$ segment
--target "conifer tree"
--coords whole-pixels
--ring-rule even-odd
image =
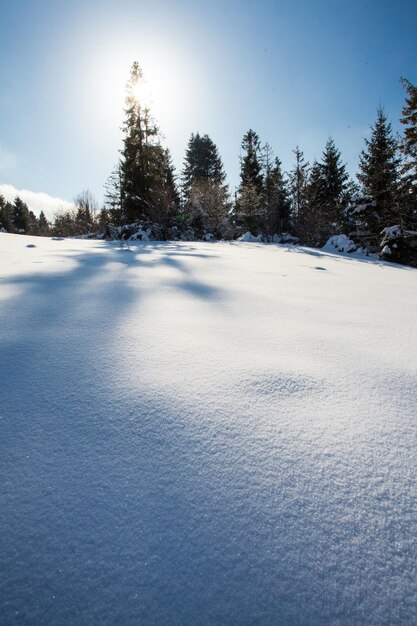
[[[321,208],[324,200],[323,178],[321,165],[316,159],[310,168],[305,192],[305,201],[299,206],[297,220],[297,233],[302,243],[308,245],[317,246],[322,245],[321,227],[319,228]]]
[[[408,159],[407,169],[412,170],[414,179],[417,180],[417,86],[415,86],[408,80],[402,77],[401,81],[407,92],[406,103],[402,110],[402,116],[400,120],[403,125],[405,125],[404,134],[404,139],[401,145],[402,150]]]
[[[163,188],[168,195],[173,206],[177,209],[179,208],[180,200],[177,184],[175,169],[172,158],[171,153],[169,149],[164,149],[163,170]]]
[[[287,186],[281,167],[281,162],[276,156],[274,159],[272,150],[267,143],[263,149],[262,154],[263,170],[264,174],[263,185],[263,200],[265,208],[265,219],[264,230],[269,240],[275,233],[281,233],[289,230],[290,204]]]
[[[340,151],[336,147],[334,141],[330,138],[326,144],[321,166],[322,180],[322,194],[323,206],[326,221],[335,225],[336,229],[340,229],[340,227],[343,222],[343,212],[349,199],[349,177],[346,170],[346,165],[342,163]]]
[[[334,142],[330,137],[326,144],[321,162],[315,161],[310,169],[308,183],[306,189],[306,203],[302,210],[299,210],[298,225],[299,234],[302,241],[310,245],[321,246],[326,242],[329,237],[342,231],[346,220],[345,215],[350,198],[351,185],[345,166],[342,162],[340,152],[336,147]]]
[[[244,151],[244,154],[241,160],[241,185],[243,186],[250,183],[254,186],[258,193],[262,193],[263,178],[262,171],[260,139],[256,132],[251,129],[244,135],[241,146]]]
[[[295,159],[295,163],[293,168],[289,174],[289,189],[291,204],[292,217],[296,225],[299,217],[302,214],[306,206],[307,200],[307,187],[309,171],[309,163],[305,161],[303,153],[297,145],[294,151]]]
[[[38,219],[34,213],[33,211],[29,210],[28,217],[28,224],[26,232],[33,235],[38,235],[39,233]]]
[[[202,136],[198,133],[192,133],[187,147],[182,176],[182,190],[186,217],[196,236],[200,238],[209,233],[219,237],[226,224],[229,207],[228,188],[225,182],[226,177],[218,148],[207,134]]]
[[[16,197],[13,204],[13,221],[14,229],[18,232],[24,233],[28,230],[30,222],[29,210],[26,204],[22,201],[20,197]]]
[[[48,234],[50,229],[49,224],[43,211],[41,211],[38,220],[38,228],[39,234],[44,236]]]
[[[207,134],[201,136],[198,132],[192,134],[187,146],[182,177],[182,190],[185,203],[189,198],[189,193],[192,186],[196,183],[202,181],[209,181],[223,186],[226,177],[221,159],[217,147]]]
[[[3,229],[9,232],[13,232],[14,228],[13,219],[13,205],[9,202],[0,194],[0,230]]]
[[[76,215],[75,220],[79,234],[85,234],[91,232],[95,224],[98,210],[98,204],[91,191],[87,189],[83,191],[74,198],[74,202],[76,210]]]
[[[364,193],[374,201],[381,226],[391,225],[398,222],[400,218],[399,193],[399,165],[400,161],[397,154],[398,144],[393,135],[391,125],[388,121],[383,108],[379,107],[377,111],[377,118],[375,123],[371,128],[371,139],[365,139],[366,148],[361,152],[359,166],[358,179],[362,185]]]
[[[244,135],[241,146],[244,153],[241,159],[241,171],[240,176],[241,180],[236,199],[234,211],[234,220],[237,226],[241,229],[249,231],[255,235],[262,231],[265,221],[265,206],[263,200],[263,181],[260,139],[256,132],[251,129]]]
[[[164,228],[168,227],[172,219],[178,214],[180,207],[180,200],[176,182],[175,170],[169,149],[162,149],[161,159],[159,160],[161,168],[156,177],[157,181],[154,192],[154,202],[156,210],[155,218],[159,221]]]
[[[416,229],[417,225],[417,87],[408,80],[402,77],[401,81],[407,92],[406,103],[402,110],[402,116],[400,120],[405,127],[404,132],[404,136],[400,144],[400,148],[404,156],[403,171],[403,181],[404,193],[403,197],[404,207],[408,219],[409,225]]]
[[[124,194],[123,173],[120,161],[113,169],[104,186],[105,191],[104,198],[105,208],[101,212],[99,220],[101,228],[109,223],[120,224],[122,216],[122,212],[124,205]]]
[[[136,61],[132,66],[130,77],[127,86],[124,130],[124,143],[121,162],[123,204],[122,209],[122,220],[128,223],[136,220],[141,217],[153,217],[155,206],[154,192],[158,183],[158,175],[162,168],[163,151],[159,144],[159,130],[151,117],[149,109],[141,104],[139,100],[139,94],[142,77],[142,70]]]

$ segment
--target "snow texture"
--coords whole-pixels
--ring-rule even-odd
[[[241,243],[134,242],[128,250],[116,242],[46,239],[0,234],[0,477],[0,612],[2,625],[272,624],[392,625],[415,624],[417,612],[416,541],[417,270],[300,247]]]

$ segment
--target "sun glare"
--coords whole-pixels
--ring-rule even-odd
[[[133,94],[135,98],[141,107],[150,108],[153,103],[153,99],[151,90],[149,84],[146,80],[142,79],[133,87]]]
[[[85,69],[87,83],[95,86],[91,91],[91,98],[100,103],[94,112],[95,120],[100,116],[102,123],[107,126],[112,123],[116,129],[122,116],[127,93],[126,88],[129,78],[130,69],[134,60],[137,59],[143,72],[143,76],[134,88],[133,95],[141,106],[149,109],[151,114],[163,130],[167,130],[175,118],[177,123],[183,108],[187,106],[187,101],[185,97],[190,69],[189,60],[185,60],[178,51],[173,53],[172,49],[161,51],[159,55],[142,53],[136,50],[124,51],[121,45],[119,50],[115,49],[98,50]]]

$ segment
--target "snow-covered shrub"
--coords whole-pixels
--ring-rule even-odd
[[[255,243],[262,242],[262,236],[260,235],[255,236],[249,231],[247,231],[236,240],[238,241]]]
[[[349,253],[353,252],[357,250],[357,245],[348,237],[344,233],[339,235],[335,235],[328,240],[322,249],[328,252],[338,252]]]
[[[285,244],[295,244],[299,242],[299,239],[288,233],[283,233],[279,234],[275,233],[272,238],[272,243]]]
[[[379,244],[379,235],[381,228],[381,218],[377,209],[377,203],[373,198],[367,197],[357,197],[352,201],[347,210],[346,215],[347,226],[349,234],[349,238],[359,247],[370,252],[377,252]]]
[[[417,231],[405,230],[399,225],[394,225],[383,229],[381,233],[382,237],[380,248],[380,255],[382,259],[390,261],[409,265],[417,267]]]

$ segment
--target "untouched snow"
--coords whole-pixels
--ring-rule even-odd
[[[119,243],[46,239],[0,234],[0,473],[0,620],[3,625],[174,624],[415,624],[417,612],[416,545],[417,270],[304,248],[248,243],[137,243],[121,250]]]

